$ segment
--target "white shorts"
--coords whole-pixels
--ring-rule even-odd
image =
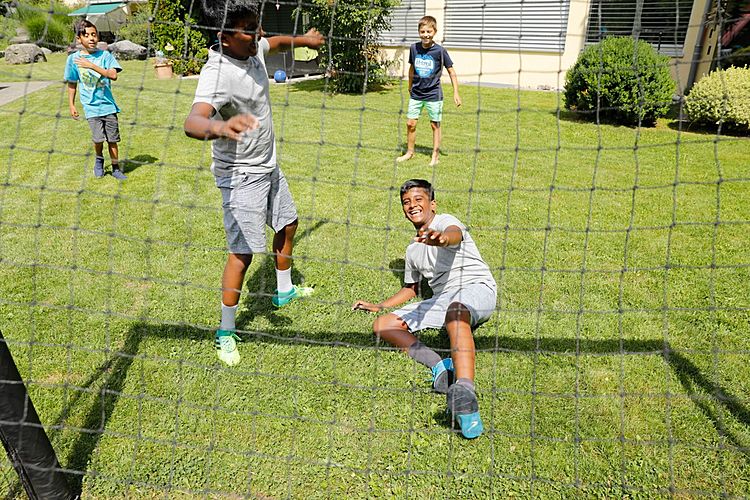
[[[235,175],[227,187],[224,179],[217,179],[222,196],[224,215],[224,225],[229,252],[236,254],[249,254],[267,252],[265,228],[266,224],[276,232],[298,219],[297,212],[286,179],[278,166],[273,172],[262,174],[247,173]]]
[[[490,318],[496,307],[497,294],[495,289],[487,284],[480,283],[467,286],[459,290],[445,291],[429,299],[408,305],[392,312],[405,322],[410,332],[415,332],[429,328],[440,329],[445,325],[445,317],[450,304],[457,302],[462,304],[470,311],[472,328],[486,321]]]

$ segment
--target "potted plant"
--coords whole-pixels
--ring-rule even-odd
[[[164,52],[159,50],[155,54],[154,66],[157,79],[171,79],[173,76],[172,62],[169,58],[165,56]],[[165,47],[165,51],[169,52],[175,49],[168,43]]]

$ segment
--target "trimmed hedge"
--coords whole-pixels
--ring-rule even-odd
[[[693,121],[705,124],[721,124],[740,129],[750,130],[750,68],[742,68],[732,67],[725,70],[717,70],[699,80],[692,88],[686,99],[686,106],[688,114]]]
[[[628,37],[608,37],[599,43],[588,47],[581,53],[575,64],[567,74],[564,94],[565,106],[569,110],[584,113],[594,118],[598,107],[599,117],[630,125],[637,124],[652,125],[658,117],[666,115],[670,108],[676,88],[669,69],[670,59],[666,56],[659,55],[651,45],[644,41],[636,41]]]

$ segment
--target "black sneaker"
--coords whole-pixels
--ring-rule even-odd
[[[478,402],[475,393],[466,387],[460,384],[452,384],[447,391],[447,408],[452,420],[457,422],[463,436],[468,439],[473,439],[479,437],[483,431],[483,424],[479,413]]]
[[[104,176],[104,158],[102,157],[96,157],[95,159],[94,170],[93,170],[95,178],[100,178]]]

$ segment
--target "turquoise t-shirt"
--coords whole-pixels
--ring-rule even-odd
[[[76,58],[83,57],[88,59],[94,64],[104,69],[115,68],[119,73],[122,69],[114,56],[108,51],[98,50],[92,54],[82,51],[76,51],[68,56],[64,72],[64,81],[69,82],[80,82],[78,88],[80,99],[86,118],[104,116],[120,112],[120,108],[116,104],[111,91],[110,80],[91,69],[80,68],[73,63]]]

